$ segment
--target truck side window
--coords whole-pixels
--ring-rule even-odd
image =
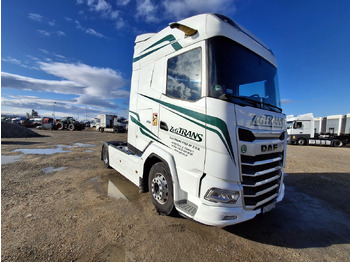
[[[195,101],[200,99],[201,93],[201,48],[197,48],[190,51],[179,55],[168,60],[168,67],[167,80],[166,95],[170,97],[176,98],[188,101]]]
[[[295,129],[302,128],[302,122],[294,122],[294,124],[293,128]]]

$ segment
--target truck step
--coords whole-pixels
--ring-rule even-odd
[[[181,201],[177,202],[176,207],[182,211],[183,212],[192,217],[196,214],[198,207],[193,203],[187,200],[179,200]]]

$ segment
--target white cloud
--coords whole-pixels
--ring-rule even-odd
[[[289,99],[281,99],[281,104],[288,104],[293,103],[296,101]]]
[[[118,0],[117,3],[117,4],[121,6],[125,6],[129,4],[130,2],[130,0]]]
[[[30,13],[27,17],[32,20],[38,22],[46,23],[50,26],[55,26],[56,24],[54,20],[50,20],[46,18],[39,14],[34,13]]]
[[[61,78],[63,80],[51,80],[39,79],[2,72],[1,77],[1,84],[2,89],[9,88],[21,90],[41,92],[48,92],[76,96],[71,100],[61,101],[62,105],[59,110],[59,99],[57,102],[57,112],[77,112],[82,111],[81,107],[90,107],[93,114],[112,112],[116,110],[126,111],[115,103],[112,99],[127,99],[129,95],[129,91],[125,90],[124,86],[127,82],[120,73],[108,68],[102,68],[92,67],[81,63],[77,64],[43,62],[39,62],[40,69],[47,73]],[[27,109],[31,108],[43,110],[52,107],[53,100],[27,96],[22,96],[22,98],[11,96],[6,97],[2,96],[2,112],[18,112],[18,108]]]
[[[85,94],[101,98],[110,99],[123,97],[124,99],[129,93],[122,90],[126,82],[121,74],[109,68],[101,68],[93,67],[83,64],[52,63],[47,63],[41,62],[40,65],[41,69],[48,73],[59,77],[75,83],[80,86],[84,86],[83,93],[79,93],[82,95]]]
[[[51,33],[45,30],[37,30],[40,34],[46,37],[49,37]]]
[[[159,6],[158,6],[150,0],[138,0],[137,3],[136,12],[136,16],[137,18],[141,18],[148,22],[152,23],[153,22],[157,22],[161,21],[159,14],[160,13]]]
[[[150,23],[159,22],[163,20],[167,20],[172,19],[179,20],[190,16],[199,14],[204,13],[232,13],[236,11],[235,0],[209,0],[205,1],[199,0],[162,0],[160,5],[159,2],[154,0],[138,0],[137,3],[136,17]]]
[[[128,26],[128,21],[135,19],[149,23],[159,23],[163,21],[168,21],[180,20],[187,17],[203,13],[220,13],[225,15],[231,15],[236,12],[236,0],[165,0],[161,1],[157,0],[135,0],[137,1],[123,0],[108,1],[106,0],[76,0],[82,10],[81,13],[87,14],[83,8],[86,7],[91,12],[96,14],[103,19],[109,19],[115,21],[115,28],[119,30]],[[133,17],[130,14],[130,8],[135,9]],[[72,19],[65,17],[67,21]]]
[[[8,56],[0,59],[4,62],[11,63],[12,63],[12,64],[20,66],[24,68],[35,69],[37,69],[32,66],[32,65],[29,64],[31,63],[21,61],[15,58]]]
[[[15,89],[24,90],[44,92],[50,92],[66,94],[74,94],[78,95],[83,93],[83,86],[73,82],[69,81],[64,81],[46,80],[38,79],[2,72],[1,75],[1,88],[11,88]]]
[[[115,26],[115,28],[119,30],[120,29],[126,26],[127,25],[124,19],[120,18],[116,21]]]
[[[28,16],[29,19],[39,22],[42,22],[43,21],[43,17],[39,14],[34,13],[30,13]]]
[[[1,82],[2,88],[9,88],[32,91],[45,92],[51,92],[55,93],[76,95],[78,96],[77,101],[87,103],[93,105],[100,105],[104,104],[105,107],[116,106],[110,102],[111,99],[126,99],[129,95],[129,91],[125,90],[124,87],[127,81],[123,78],[121,74],[109,68],[101,68],[93,67],[83,64],[76,64],[44,62],[38,62],[41,70],[58,77],[62,78],[62,80],[46,80],[33,78],[2,72],[1,77]]]
[[[2,61],[7,62],[18,65],[21,65],[21,61],[12,57],[9,57],[9,56],[5,58],[1,58]]]
[[[88,27],[85,31],[86,33],[97,37],[100,38],[104,38],[105,36],[103,34],[99,33],[93,29],[89,28]]]
[[[69,115],[75,117],[79,114],[81,118],[85,118],[85,115],[91,116],[95,116],[101,113],[101,108],[83,105],[81,105],[75,100],[62,100],[42,98],[35,96],[26,96],[14,95],[12,96],[2,97],[1,101],[2,107],[2,114],[23,115],[27,112],[31,112],[32,109],[38,111],[41,116],[48,116],[52,117],[54,110],[56,117],[60,117]]]
[[[75,20],[76,28],[90,35],[95,36],[99,38],[108,38],[102,34],[91,28],[87,28],[83,27],[79,21],[77,20]]]
[[[177,19],[182,19],[187,17],[193,15],[204,13],[221,13],[234,12],[236,11],[235,2],[234,0],[209,0],[205,1],[197,0],[163,0],[162,4],[165,10],[166,16]]]
[[[66,36],[66,34],[62,31],[58,31],[56,32],[59,37],[64,36]]]
[[[119,10],[113,8],[113,7],[110,3],[105,0],[86,0],[85,2],[91,12],[95,12],[99,13],[102,17],[113,20],[116,20],[119,16]],[[78,2],[77,3],[81,5],[82,4],[84,3],[84,0],[78,0]]]

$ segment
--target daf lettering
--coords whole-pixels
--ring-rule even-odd
[[[261,145],[261,152],[264,152],[277,150],[278,146],[277,144],[271,144],[269,145]]]

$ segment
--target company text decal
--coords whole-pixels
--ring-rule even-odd
[[[195,141],[201,142],[203,137],[203,134],[200,134],[193,131],[189,131],[186,129],[179,127],[180,128],[175,128],[172,126],[171,125],[170,132],[171,132],[178,135],[188,138]]]
[[[285,123],[285,119],[280,117],[276,117],[269,115],[264,115],[260,116],[254,115],[251,121],[250,125],[253,126],[272,127],[283,128]]]

